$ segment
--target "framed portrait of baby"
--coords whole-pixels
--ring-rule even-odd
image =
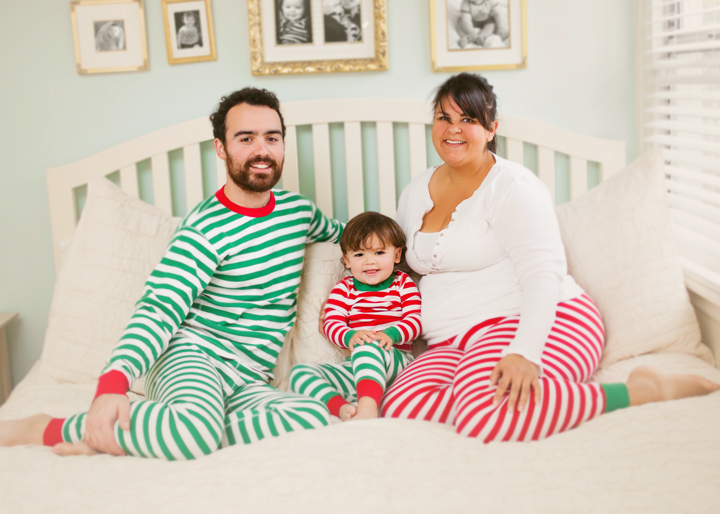
[[[79,0],[70,3],[77,72],[83,74],[136,71],[149,69],[143,0]]]
[[[252,75],[259,75],[386,70],[388,66],[387,47],[386,0],[248,0],[251,65]]]
[[[430,0],[432,70],[439,72],[450,72],[470,70],[506,69],[525,68],[527,59],[526,0]]]
[[[162,0],[162,9],[163,13],[168,61],[171,64],[176,64],[215,60],[217,60],[210,0]]]

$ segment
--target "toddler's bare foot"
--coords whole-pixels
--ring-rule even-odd
[[[355,420],[368,419],[373,419],[378,418],[378,406],[375,400],[369,397],[360,397],[358,402],[357,414],[351,419]]]
[[[60,456],[88,456],[97,455],[101,453],[93,449],[85,442],[78,443],[59,443],[52,448],[53,453]]]
[[[20,419],[0,422],[0,446],[10,446],[30,444],[43,444],[43,436],[45,429],[52,418],[51,416],[44,414],[39,414]]]
[[[642,366],[634,369],[630,374],[627,382],[627,386],[631,405],[641,405],[646,403],[664,401],[705,395],[720,390],[720,385],[699,376],[683,374],[665,374],[651,368]]]
[[[346,421],[350,420],[355,416],[357,412],[357,408],[353,405],[348,403],[342,406],[339,411],[339,417],[342,421]]]

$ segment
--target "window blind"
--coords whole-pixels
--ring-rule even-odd
[[[641,69],[639,76],[642,109],[641,128],[644,149],[662,148],[665,161],[666,180],[673,224],[687,278],[720,292],[720,0],[639,0],[639,53]]]

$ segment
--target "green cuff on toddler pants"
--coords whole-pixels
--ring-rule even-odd
[[[611,384],[600,384],[605,394],[605,408],[603,412],[605,413],[628,407],[630,403],[628,390],[626,384],[622,383],[613,383]]]

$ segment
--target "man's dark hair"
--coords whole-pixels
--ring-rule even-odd
[[[491,131],[492,124],[497,118],[497,100],[492,87],[484,77],[475,74],[461,73],[448,78],[437,90],[433,102],[434,113],[444,100],[453,99],[464,114],[476,119],[487,131]],[[487,143],[487,149],[494,153],[497,152],[496,137]]]
[[[239,104],[244,103],[255,106],[263,106],[268,107],[276,111],[281,121],[282,133],[283,140],[285,138],[286,130],[283,117],[280,111],[280,103],[275,94],[265,89],[247,87],[221,98],[220,102],[216,111],[210,115],[210,120],[212,124],[214,137],[218,139],[225,145],[226,129],[226,117],[229,110],[233,107]]]
[[[397,248],[401,248],[404,254],[406,242],[405,234],[400,227],[393,219],[379,213],[367,211],[360,214],[351,219],[347,224],[342,234],[339,242],[343,254],[366,249],[369,245],[373,236],[376,236],[381,243],[386,246],[392,245]]]

